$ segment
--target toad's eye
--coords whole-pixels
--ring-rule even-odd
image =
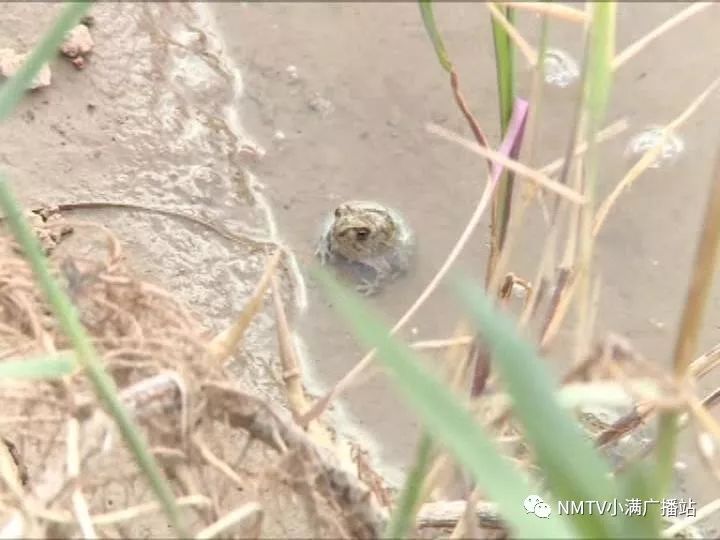
[[[335,218],[337,218],[341,217],[342,213],[342,211],[340,207],[339,207],[335,209],[334,214]]]
[[[355,236],[357,240],[361,241],[365,241],[370,235],[370,229],[365,227],[361,227],[356,229],[355,230]]]

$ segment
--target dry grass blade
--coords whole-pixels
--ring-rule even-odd
[[[487,2],[486,5],[492,16],[505,30],[518,49],[523,55],[530,66],[535,66],[538,60],[538,56],[537,52],[522,36],[515,27],[507,19],[494,4],[493,2]]]
[[[79,441],[80,433],[80,426],[77,418],[70,418],[67,423],[67,469],[68,479],[75,484],[72,495],[73,512],[82,532],[84,538],[98,538],[92,523],[87,502],[81,491],[79,482],[80,468],[80,445]]]
[[[277,278],[274,275],[270,277],[276,318],[276,326],[281,359],[283,366],[283,378],[291,411],[297,420],[309,407],[305,396],[300,368],[295,349],[293,345],[291,333],[280,292]]]
[[[254,527],[257,531],[263,517],[263,511],[261,506],[257,502],[248,503],[224,516],[216,522],[197,533],[194,537],[198,540],[203,540],[213,538],[225,532],[229,528],[242,524],[251,518],[255,519]]]
[[[673,356],[674,373],[677,384],[682,387],[688,375],[691,362],[691,355],[695,351],[717,263],[717,254],[720,242],[720,150],[717,155],[702,225],[696,250],[694,264],[691,270],[690,283],[676,339]],[[672,469],[676,452],[677,426],[678,414],[674,411],[668,411],[660,416],[657,451],[658,469],[657,482],[663,492],[668,488],[672,479]]]
[[[638,162],[629,170],[599,207],[595,216],[593,234],[597,235],[605,221],[609,212],[624,190],[628,189],[649,167],[659,156],[666,141],[671,133],[686,122],[699,108],[705,101],[720,85],[720,77],[718,77],[702,92],[698,95],[682,113],[663,128],[663,138],[656,146],[646,151]]]
[[[291,411],[296,422],[300,420],[302,416],[310,408],[302,381],[301,366],[294,346],[290,329],[280,292],[277,278],[272,276],[271,281],[276,320],[276,326],[281,359],[283,366],[283,378]],[[318,444],[340,454],[339,458],[347,467],[353,462],[344,445],[340,450],[333,442],[332,434],[325,424],[317,420],[310,422],[305,426],[310,437]]]
[[[217,366],[229,356],[243,337],[245,332],[262,305],[264,295],[270,284],[271,279],[282,256],[282,250],[278,249],[268,261],[264,271],[247,305],[234,324],[216,336],[208,346],[208,360],[213,366]]]
[[[709,412],[697,398],[696,396],[689,395],[686,400],[690,410],[697,420],[707,432],[711,433],[715,437],[716,443],[720,443],[720,426],[718,423]]]
[[[202,456],[208,463],[230,479],[239,489],[244,489],[245,481],[241,476],[236,473],[232,467],[215,455],[199,437],[196,436],[192,438],[192,442],[200,452]]]
[[[445,339],[427,340],[418,341],[410,343],[410,347],[417,350],[423,350],[442,349],[454,347],[471,345],[474,339],[474,337],[470,335],[463,335]]]
[[[714,2],[695,2],[672,17],[633,43],[614,57],[612,64],[612,70],[618,69],[653,41],[661,36],[668,31],[686,20],[692,16],[712,6]]]
[[[417,524],[418,528],[443,528],[455,526],[456,524],[466,512],[467,502],[463,500],[456,500],[454,501],[441,501],[424,504],[420,509],[417,515]],[[481,527],[496,529],[503,529],[503,524],[495,504],[486,502],[478,502],[475,507],[474,512],[475,516]]]
[[[571,22],[580,23],[584,23],[588,22],[589,18],[585,12],[571,7],[560,4],[541,2],[498,1],[497,4],[515,8],[521,10],[526,10],[538,14],[560,19]]]
[[[720,343],[718,343],[699,357],[694,360],[691,364],[689,370],[690,375],[695,378],[699,378],[705,375],[720,363]]]
[[[720,243],[720,152],[718,152],[709,194],[705,216],[697,248],[695,263],[693,267],[690,285],[681,320],[674,352],[674,365],[676,377],[683,379],[687,373],[691,362],[691,358],[696,346],[717,262],[717,254]]]
[[[525,165],[498,152],[484,147],[479,147],[471,141],[457,134],[438,125],[430,123],[426,127],[427,131],[459,145],[474,153],[478,154],[486,159],[490,159],[503,166],[511,170],[518,175],[534,182],[538,185],[576,204],[583,204],[585,200],[582,195],[562,184],[551,179],[540,172],[530,168]]]
[[[155,502],[150,502],[143,504],[126,508],[121,510],[95,515],[91,518],[93,525],[98,526],[108,526],[130,521],[143,517],[144,515],[156,513],[161,507]],[[31,512],[37,516],[51,523],[66,524],[72,524],[75,520],[71,513],[62,511],[50,510],[43,508],[32,508]],[[179,507],[209,508],[213,504],[209,498],[202,495],[190,495],[183,497],[178,497],[177,502]]]

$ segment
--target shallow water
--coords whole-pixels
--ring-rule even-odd
[[[418,262],[410,275],[371,301],[390,323],[395,322],[433,276],[463,228],[483,188],[485,165],[480,159],[424,131],[428,121],[471,136],[453,101],[446,75],[438,65],[414,3],[371,4],[345,3],[312,4],[242,3],[213,6],[230,53],[245,74],[242,122],[269,151],[255,168],[277,213],[279,234],[295,249],[302,264],[309,265],[319,223],[327,211],[345,199],[374,199],[399,209],[418,233]],[[716,121],[720,104],[715,94],[681,132],[688,147],[676,162],[649,172],[621,199],[598,241],[601,296],[598,315],[599,336],[610,330],[624,333],[645,355],[658,362],[667,362],[686,285],[686,279],[718,137]],[[608,123],[626,116],[630,128],[603,148],[600,194],[605,196],[630,165],[624,153],[631,136],[646,126],[671,121],[714,79],[720,45],[715,38],[720,10],[713,8],[663,37],[617,72]],[[488,14],[482,3],[440,3],[436,8],[438,21],[470,106],[494,145],[498,141],[495,78]],[[380,376],[347,393],[349,408],[359,424],[372,432],[388,462],[402,467],[412,454],[419,425]],[[310,282],[308,311],[301,321],[310,367],[326,385],[335,382],[365,354],[325,298]],[[546,86],[537,150],[537,164],[547,163],[564,153],[578,82],[562,87]],[[406,334],[420,340],[450,335],[458,315],[456,299],[442,287],[408,326]],[[618,49],[623,48],[687,4],[630,4],[619,6]],[[532,280],[546,228],[540,215],[532,215],[511,264],[516,274]],[[456,268],[478,279],[484,275],[488,225],[482,223]],[[581,28],[555,23],[551,29],[549,45],[581,59]],[[718,296],[715,292],[701,346],[706,349],[720,337],[713,321],[720,315]],[[530,72],[518,59],[521,96],[529,94]],[[537,19],[522,13],[519,26],[533,39]],[[319,96],[331,105],[320,114],[312,102]]]

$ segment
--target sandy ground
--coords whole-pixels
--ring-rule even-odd
[[[132,202],[190,213],[263,238],[276,233],[294,249],[302,268],[310,263],[322,216],[340,200],[372,198],[400,209],[417,232],[420,256],[410,275],[371,301],[390,321],[397,319],[429,281],[463,228],[482,190],[484,165],[478,158],[423,131],[429,120],[469,136],[468,130],[453,102],[445,74],[437,64],[414,3],[373,4],[225,3],[210,5],[231,61],[242,69],[242,84],[207,21],[182,5],[101,4],[96,7],[96,51],[84,72],[61,60],[53,62],[53,86],[28,96],[7,124],[0,161],[26,204],[103,200]],[[716,94],[681,132],[688,149],[678,162],[649,173],[624,197],[601,236],[598,247],[602,282],[598,332],[613,330],[627,335],[644,354],[662,364],[668,360],[718,138],[717,124],[720,102]],[[242,246],[161,216],[104,210],[82,215],[109,224],[129,245],[137,271],[175,291],[216,329],[243,306],[263,261],[252,242]],[[712,8],[654,44],[618,73],[609,119],[627,118],[631,129],[604,148],[601,191],[605,194],[629,166],[622,154],[630,137],[650,124],[664,123],[675,117],[714,78],[720,46],[716,38],[720,10]],[[495,80],[488,16],[483,4],[439,4],[436,14],[469,103],[493,144],[498,140]],[[359,426],[371,433],[385,461],[394,468],[402,468],[413,453],[418,425],[380,376],[348,393],[347,407]],[[313,282],[308,281],[308,308],[296,321],[306,342],[306,360],[320,387],[336,381],[364,353]],[[576,87],[547,89],[538,151],[540,164],[557,158],[564,149]],[[271,315],[265,313],[253,327],[247,343],[247,363],[238,374],[269,395],[277,398],[273,361],[275,349]],[[30,47],[58,6],[8,3],[0,20],[0,47]],[[619,13],[619,49],[681,9],[683,4],[622,4]],[[409,326],[418,340],[449,335],[457,318],[456,299],[443,288]],[[511,264],[515,273],[532,278],[545,227],[534,215]],[[487,250],[486,223],[461,258],[459,269],[477,278],[483,275]],[[246,142],[240,124],[268,153],[252,170],[262,182],[256,194],[237,148]],[[557,24],[551,32],[551,45],[580,57],[579,29]],[[717,342],[720,295],[715,291],[702,341],[703,350]],[[527,96],[528,67],[519,61],[520,92]],[[534,21],[525,15],[520,25],[532,35]],[[274,225],[262,197],[268,198],[278,224]]]
[[[85,70],[77,71],[65,58],[52,61],[52,86],[27,95],[3,128],[2,166],[20,199],[29,207],[87,201],[129,202],[152,208],[169,209],[225,226],[232,231],[261,239],[273,237],[274,229],[268,208],[252,187],[252,178],[244,173],[239,148],[247,142],[238,127],[232,106],[240,94],[240,78],[226,61],[201,7],[161,4],[104,4],[93,8],[95,49]],[[110,209],[72,212],[71,218],[100,222],[114,231],[126,247],[130,265],[139,277],[169,289],[212,331],[227,327],[245,305],[265,265],[264,246],[254,241],[230,241],[207,230],[157,213]],[[256,393],[283,402],[272,307],[268,305],[253,322],[244,341],[242,361],[234,367],[239,378]],[[28,50],[58,12],[60,4],[3,3],[0,21],[0,47]],[[270,537],[313,536],[314,530],[306,527],[302,508],[269,492],[264,533]],[[137,523],[130,536],[167,535],[166,523]],[[258,472],[270,461],[253,450],[247,457]],[[284,271],[280,276],[285,290],[293,287],[291,275]]]

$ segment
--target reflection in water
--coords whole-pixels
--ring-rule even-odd
[[[654,162],[650,164],[650,168],[658,168],[664,165],[669,165],[677,161],[678,157],[685,150],[685,142],[674,133],[670,133],[663,144],[663,128],[659,126],[653,126],[644,130],[632,138],[629,143],[626,150],[626,155],[635,158],[640,158],[645,152],[662,144],[662,150],[660,154]]]
[[[545,81],[547,84],[563,88],[567,87],[573,83],[579,78],[580,72],[577,62],[567,53],[559,49],[548,49],[545,54],[544,59],[544,65]]]

